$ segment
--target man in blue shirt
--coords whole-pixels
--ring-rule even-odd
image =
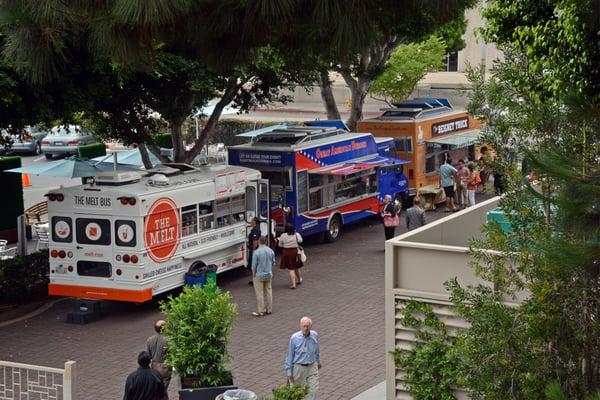
[[[275,261],[275,255],[272,249],[266,245],[267,241],[266,237],[262,236],[259,239],[259,247],[253,251],[251,265],[253,276],[253,284],[257,300],[257,310],[251,314],[257,316],[268,315],[272,313],[272,268]]]
[[[308,396],[304,399],[309,400],[315,400],[318,387],[318,371],[321,367],[320,358],[319,337],[316,331],[311,330],[312,324],[312,320],[307,317],[303,317],[300,322],[301,330],[293,334],[290,339],[285,361],[285,366],[288,382],[308,387]]]

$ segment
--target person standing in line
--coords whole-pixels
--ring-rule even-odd
[[[457,187],[457,195],[458,205],[462,208],[466,208],[468,204],[468,199],[467,186],[470,174],[469,170],[465,164],[465,161],[459,160],[458,164],[457,175],[457,181],[456,179]]]
[[[385,218],[394,218],[399,215],[398,209],[392,200],[392,195],[384,195],[383,206],[381,214],[384,221],[384,229],[385,239],[387,240],[391,239],[395,236],[395,232],[396,226],[385,226]]]
[[[407,230],[410,231],[426,224],[425,212],[420,206],[420,201],[417,197],[413,201],[413,206],[406,210],[406,220]]]
[[[138,356],[138,362],[139,368],[127,376],[123,400],[161,400],[166,398],[166,390],[163,384],[161,376],[156,370],[150,368],[151,358],[150,354],[146,351],[142,351]]]
[[[285,360],[285,369],[289,383],[308,387],[308,394],[305,400],[315,400],[319,382],[318,372],[321,367],[320,359],[319,336],[316,331],[311,330],[313,323],[311,319],[307,317],[303,317],[300,322],[300,326],[301,330],[293,334],[290,338],[287,352]]]
[[[458,211],[454,203],[454,193],[455,195],[454,187],[455,181],[457,174],[457,169],[451,165],[452,161],[450,157],[447,157],[445,163],[440,166],[439,170],[440,178],[440,182],[445,194],[446,198],[445,204],[446,206],[444,212]]]
[[[294,226],[290,224],[286,224],[284,233],[279,237],[278,244],[279,247],[283,248],[283,253],[281,257],[280,268],[283,269],[287,269],[290,275],[291,283],[290,289],[296,289],[296,285],[300,285],[303,281],[299,269],[304,265],[297,259],[299,243],[302,243],[302,238],[300,234],[295,231]]]
[[[251,221],[251,228],[248,234],[248,241],[247,245],[248,253],[248,259],[247,257],[248,263],[247,267],[251,274],[252,272],[252,265],[253,253],[255,249],[257,249],[259,240],[261,233],[260,229],[259,220],[256,216]],[[252,286],[253,280],[251,280],[247,283]]]
[[[485,192],[486,188],[485,185],[488,183],[490,175],[492,174],[491,165],[491,158],[488,153],[488,149],[485,145],[480,148],[480,157],[478,161],[478,165],[480,177],[481,192]]]
[[[474,206],[475,204],[475,196],[477,188],[481,180],[479,172],[475,168],[474,163],[468,163],[468,169],[470,173],[469,180],[467,185],[468,201],[469,207]]]
[[[164,399],[168,400],[167,390],[171,379],[172,371],[165,363],[165,358],[168,345],[168,340],[165,336],[161,334],[162,329],[166,322],[165,320],[157,320],[154,325],[155,334],[149,337],[146,343],[148,352],[151,358],[151,368],[155,370],[160,374],[165,390],[165,395]]]
[[[272,268],[275,261],[275,255],[272,249],[267,246],[267,237],[261,236],[259,240],[259,247],[253,252],[252,268],[255,293],[257,300],[257,310],[251,314],[257,316],[268,315],[272,313]]]

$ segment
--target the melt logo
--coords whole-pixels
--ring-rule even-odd
[[[179,242],[179,215],[176,204],[168,198],[159,198],[150,208],[145,223],[145,244],[150,257],[157,262],[162,262],[170,259],[175,252]]]

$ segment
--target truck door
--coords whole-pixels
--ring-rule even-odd
[[[246,188],[246,221],[249,223],[255,216],[259,219],[261,235],[267,237],[269,247],[272,240],[274,228],[274,224],[271,220],[270,209],[271,198],[268,180],[264,179],[259,179],[259,180],[248,182]],[[249,234],[250,228],[248,225],[247,230],[247,235]]]

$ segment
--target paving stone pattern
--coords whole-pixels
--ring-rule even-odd
[[[248,285],[249,277],[242,269],[219,275],[219,285],[232,293],[239,310],[230,345],[231,364],[238,386],[254,391],[261,398],[270,398],[271,389],[285,383],[283,364],[289,336],[299,329],[299,319],[305,315],[310,316],[321,338],[321,354],[323,367],[320,372],[319,399],[349,399],[384,380],[385,370],[384,327],[384,227],[375,218],[345,227],[340,241],[332,244],[323,244],[309,239],[305,245],[308,261],[303,269],[304,283],[295,290],[290,290],[287,271],[276,269],[273,286],[273,315],[255,318],[250,313],[256,308],[253,288]],[[138,351],[144,350],[146,338],[152,334],[153,323],[160,315],[156,301],[140,305],[112,302],[102,303],[106,316],[100,321],[85,325],[72,325],[64,322],[66,314],[75,304],[69,299],[59,303],[41,315],[0,329],[0,360],[19,362],[61,368],[67,360],[77,361],[77,399],[114,400],[122,397],[126,376],[135,369]],[[171,399],[177,399],[176,383],[172,382],[169,392]],[[428,212],[427,217],[431,220],[446,216],[440,212]],[[403,227],[397,233],[405,232]]]

